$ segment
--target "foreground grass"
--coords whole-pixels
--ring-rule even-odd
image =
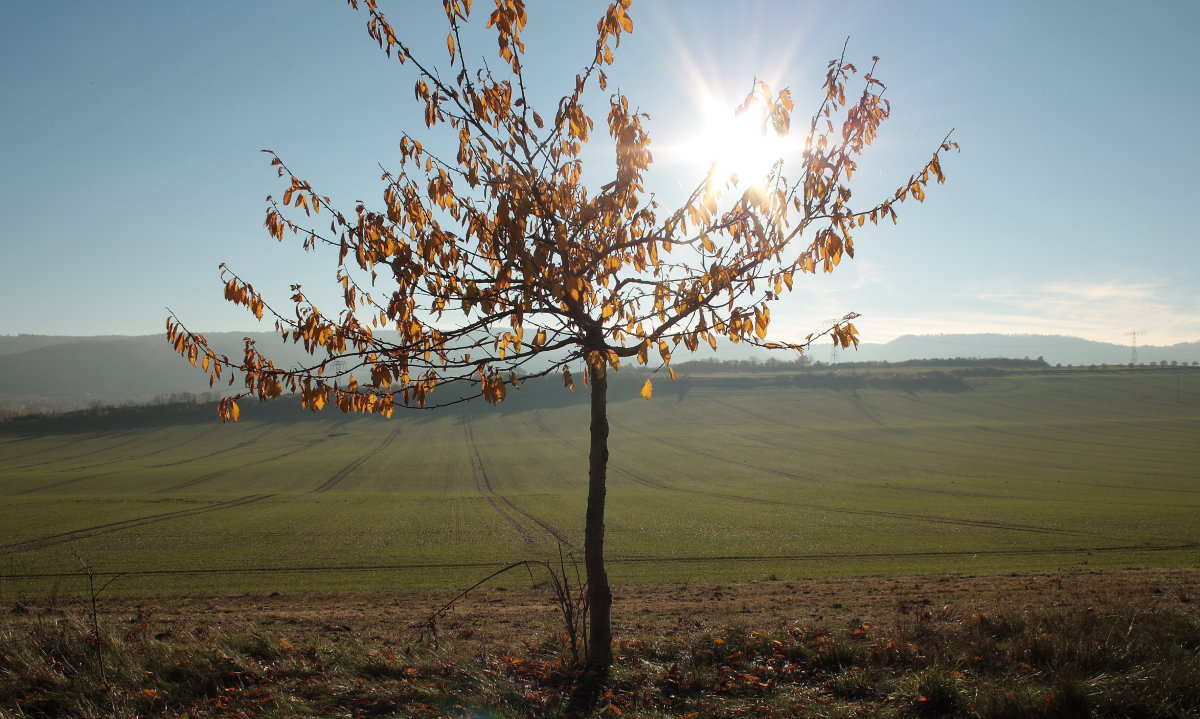
[[[958,604],[900,602],[864,621],[852,606],[833,618],[774,622],[752,613],[719,625],[649,624],[640,632],[621,632],[610,689],[597,712],[599,716],[644,717],[1194,717],[1200,715],[1200,617],[1193,598],[1180,589],[1151,602],[1131,600],[1117,592],[1081,592],[1077,603],[992,600]],[[418,635],[376,634],[331,625],[319,632],[297,625],[289,632],[250,616],[166,631],[143,614],[90,616],[83,608],[64,609],[44,600],[13,604],[0,631],[0,717],[30,717],[540,717],[557,715],[571,680],[571,658],[554,631],[515,628],[483,639],[496,615],[475,615],[443,630],[440,644]]]

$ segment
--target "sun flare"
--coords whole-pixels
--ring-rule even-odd
[[[704,124],[702,130],[688,143],[687,152],[696,161],[712,169],[712,181],[723,183],[736,176],[739,185],[745,187],[765,183],[775,162],[797,148],[796,144],[786,136],[780,137],[771,128],[765,107],[756,99],[739,112],[715,101],[706,102],[703,110]]]

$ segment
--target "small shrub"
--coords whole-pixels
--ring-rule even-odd
[[[1011,678],[996,685],[980,688],[973,702],[973,707],[978,719],[1028,719],[1039,716],[1045,704],[1045,692],[1037,690],[1023,683],[1013,681]]]
[[[931,668],[922,672],[903,677],[898,684],[897,693],[893,696],[898,702],[897,717],[917,717],[921,719],[932,719],[964,716],[969,703],[960,672],[936,668]]]
[[[851,667],[832,678],[825,684],[825,688],[834,698],[852,700],[863,700],[876,699],[887,695],[893,684],[881,670],[871,668]]]
[[[1087,719],[1092,716],[1092,702],[1082,682],[1075,677],[1064,675],[1058,678],[1050,694],[1046,697],[1043,707],[1043,716],[1047,719]]]
[[[1131,719],[1145,718],[1182,719],[1200,716],[1200,655],[1193,655],[1190,659],[1158,662],[1132,668],[1120,674],[1106,675],[1096,680],[1092,700],[1098,716],[1127,717]]]
[[[1004,613],[991,615],[978,613],[973,616],[973,624],[976,630],[984,636],[1000,641],[1010,639],[1025,630],[1027,623],[1024,617]]]

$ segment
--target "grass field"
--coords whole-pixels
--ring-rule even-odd
[[[790,374],[695,377],[676,384],[658,380],[653,401],[636,400],[636,383],[620,384],[609,412],[612,425],[608,521],[609,554],[614,582],[707,581],[934,572],[992,572],[1072,567],[1197,566],[1200,553],[1200,372],[1164,371],[1029,372],[970,378],[956,391],[878,389],[868,386],[798,387]],[[80,556],[104,574],[124,573],[108,592],[256,591],[461,585],[515,559],[556,557],[560,541],[569,553],[579,548],[585,495],[587,418],[584,394],[533,388],[500,406],[403,414],[393,421],[249,406],[238,425],[219,425],[209,411],[166,416],[110,414],[86,420],[0,424],[0,596],[81,590]]]

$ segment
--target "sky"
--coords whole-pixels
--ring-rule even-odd
[[[1126,344],[1135,329],[1144,345],[1200,340],[1196,214],[1200,152],[1194,130],[1200,111],[1193,51],[1200,4],[1191,0],[1146,2],[807,2],[803,0],[634,0],[634,33],[623,38],[610,79],[650,120],[656,162],[648,187],[668,202],[701,179],[706,162],[693,151],[709,104],[736,106],[756,78],[794,91],[799,118],[812,112],[827,61],[848,41],[847,58],[861,66],[874,54],[894,112],[859,165],[856,207],[885,196],[925,162],[949,130],[963,149],[944,161],[948,182],[930,189],[925,203],[902,205],[898,226],[867,227],[856,238],[856,258],[829,275],[805,276],[772,311],[772,335],[794,340],[851,311],[864,342],[886,342],[900,335],[978,332],[1059,334]],[[423,132],[408,70],[387,59],[365,34],[365,17],[339,0],[213,0],[197,3],[140,0],[6,4],[0,33],[0,334],[106,335],[159,333],[170,308],[192,329],[209,332],[269,329],[223,300],[217,267],[224,261],[267,296],[284,301],[296,281],[312,292],[332,285],[334,266],[293,242],[277,243],[263,229],[264,198],[283,189],[260,149],[273,148],[293,169],[348,210],[357,199],[380,206],[380,167],[395,168],[400,131]],[[530,0],[526,66],[533,94],[549,109],[588,60],[603,2]],[[443,60],[445,28],[437,0],[382,0],[381,6],[413,47]],[[481,36],[467,51],[495,60],[495,46]],[[475,0],[475,16],[484,19],[492,3]],[[601,128],[604,104],[598,95],[591,105]]]

